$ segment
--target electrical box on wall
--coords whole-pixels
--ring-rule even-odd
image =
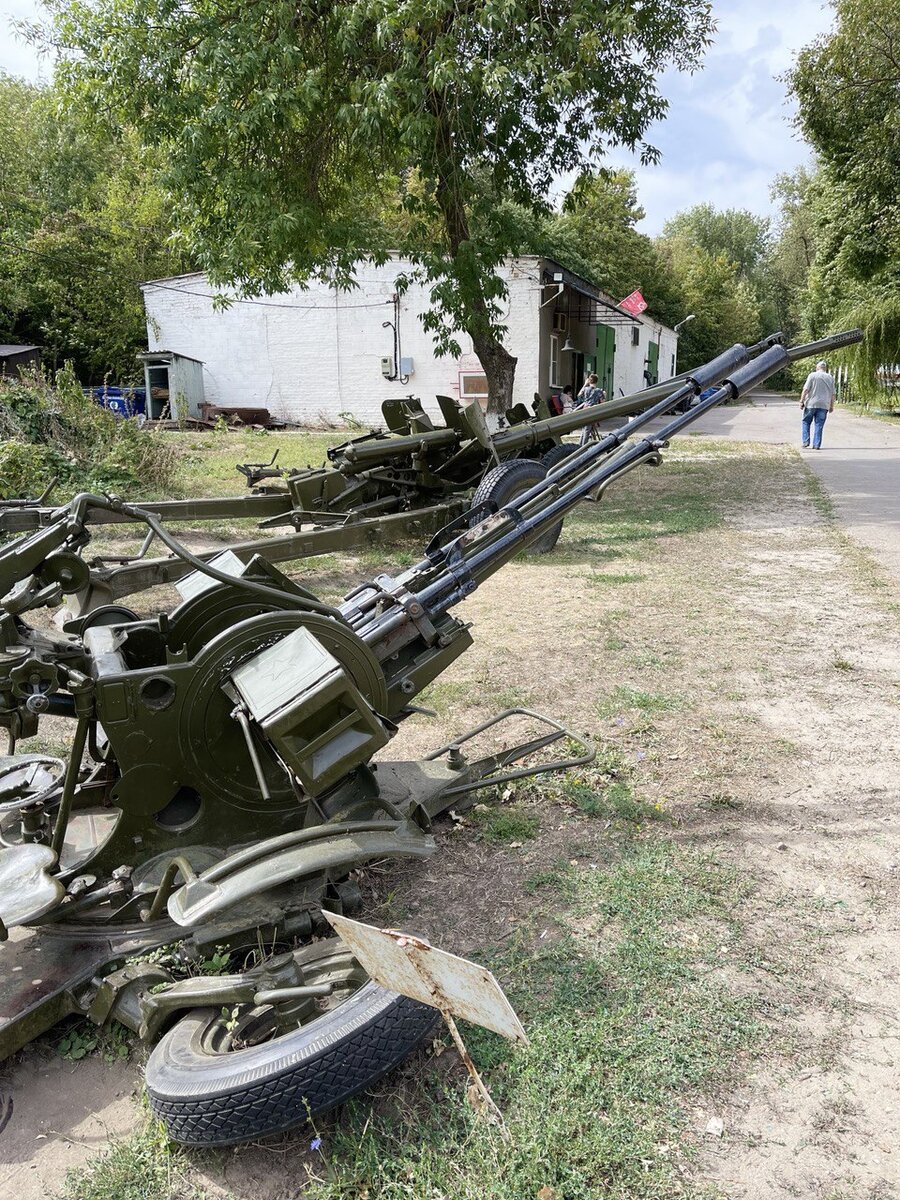
[[[393,359],[390,357],[381,357],[381,372],[384,378],[390,379],[394,373],[394,368]]]
[[[400,362],[400,375],[410,377],[414,372],[414,360],[410,357],[401,357]]]

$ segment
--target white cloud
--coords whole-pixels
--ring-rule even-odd
[[[35,21],[42,19],[44,13],[38,0],[0,0],[0,71],[32,81],[48,81],[52,76],[52,65],[37,53],[34,48],[22,40],[14,30],[13,23],[20,20]]]
[[[702,71],[688,77],[669,70],[661,80],[661,90],[669,101],[668,118],[649,131],[648,140],[659,148],[663,157],[657,167],[642,167],[632,155],[616,154],[613,161],[636,170],[640,198],[648,214],[642,228],[653,234],[680,209],[707,200],[719,207],[744,207],[763,214],[772,212],[768,189],[775,175],[809,160],[810,152],[792,125],[793,109],[785,84],[779,79],[791,66],[798,51],[832,26],[832,9],[818,0],[724,0],[714,6],[718,27],[715,43],[707,53]]]

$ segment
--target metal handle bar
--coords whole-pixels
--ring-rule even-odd
[[[584,747],[583,754],[497,774],[478,775],[465,783],[445,789],[441,792],[442,807],[446,798],[536,775],[587,764],[595,760],[597,751],[592,743],[553,719],[525,708],[511,708],[503,711],[426,756],[426,761],[436,760],[446,754],[458,752],[461,746],[497,724],[514,716],[524,716],[550,727],[551,732],[495,755],[487,757],[467,765],[468,772],[477,772],[481,767],[489,772],[521,759],[566,737]]]

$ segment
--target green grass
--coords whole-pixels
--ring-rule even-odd
[[[661,810],[656,805],[637,796],[629,783],[623,781],[611,783],[601,788],[595,788],[583,783],[573,783],[564,789],[566,797],[586,816],[616,820],[622,820],[636,823],[644,820],[657,819],[661,816]]]
[[[761,1034],[752,999],[736,998],[710,976],[722,939],[722,923],[737,934],[732,910],[740,891],[735,878],[706,858],[666,844],[638,845],[611,871],[568,868],[543,876],[540,893],[561,893],[566,909],[556,916],[564,931],[571,916],[587,915],[616,931],[614,938],[568,933],[547,948],[528,939],[490,959],[529,1033],[530,1046],[514,1050],[495,1036],[473,1028],[465,1032],[469,1047],[505,1117],[510,1139],[476,1118],[463,1098],[464,1076],[426,1069],[411,1080],[401,1105],[354,1103],[332,1130],[323,1130],[324,1181],[310,1193],[317,1200],[427,1200],[528,1200],[549,1193],[562,1200],[690,1195],[682,1180],[679,1149],[689,1148],[684,1128],[691,1094],[724,1081],[736,1053],[753,1048]],[[678,935],[681,922],[714,923],[716,931],[688,944]]]
[[[269,462],[277,448],[279,452],[276,466],[292,467],[320,466],[325,461],[327,449],[345,439],[344,432],[267,432],[242,431],[231,433],[190,433],[173,432],[160,435],[175,448],[178,458],[174,488],[184,496],[242,495],[247,492],[246,481],[236,470],[236,463],[253,462]]]
[[[471,955],[495,971],[528,1032],[530,1045],[520,1049],[477,1027],[464,1027],[466,1042],[504,1116],[510,1139],[476,1117],[465,1098],[466,1075],[453,1054],[419,1060],[406,1069],[402,1089],[381,1085],[376,1102],[364,1096],[315,1126],[321,1143],[317,1182],[306,1184],[302,1195],[310,1200],[525,1200],[552,1194],[559,1200],[650,1200],[697,1194],[684,1181],[684,1161],[693,1152],[688,1117],[695,1097],[727,1084],[737,1058],[760,1045],[762,1030],[752,990],[737,997],[715,973],[726,943],[732,968],[749,970],[760,952],[744,942],[736,910],[745,890],[736,874],[708,857],[665,842],[635,842],[607,871],[586,860],[581,865],[559,864],[532,877],[528,888],[541,908],[524,913],[518,938],[501,949],[482,948]],[[69,1175],[61,1200],[192,1200],[200,1195],[189,1174],[190,1156],[168,1145],[159,1126],[149,1119],[137,1135],[113,1145],[86,1169]],[[303,1155],[310,1134],[304,1130],[279,1152]],[[551,926],[560,936],[546,942],[537,933]]]
[[[675,711],[682,707],[682,700],[677,697],[635,689],[627,685],[619,685],[611,695],[599,702],[596,709],[598,715],[602,717],[616,716],[626,711],[637,711],[646,715]]]
[[[616,573],[612,572],[595,572],[586,576],[587,582],[593,585],[615,586],[640,582],[645,578],[643,574],[627,572]]]
[[[477,806],[472,812],[472,817],[478,827],[481,838],[487,842],[499,845],[531,840],[536,837],[539,829],[539,822],[536,816],[525,811],[521,806],[515,805],[506,807]]]
[[[433,708],[439,712],[443,712],[447,709],[461,703],[469,703],[473,688],[471,682],[438,681],[424,688],[415,701],[423,706]]]
[[[202,1200],[203,1193],[186,1179],[190,1164],[186,1155],[171,1146],[160,1123],[148,1117],[141,1131],[127,1139],[111,1142],[108,1149],[83,1169],[69,1172],[59,1200],[196,1200]]]

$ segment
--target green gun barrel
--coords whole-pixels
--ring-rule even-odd
[[[404,457],[445,446],[453,446],[459,439],[459,434],[454,429],[439,429],[411,435],[374,439],[370,442],[349,443],[336,465],[343,474],[355,474],[369,466],[388,458]]]

